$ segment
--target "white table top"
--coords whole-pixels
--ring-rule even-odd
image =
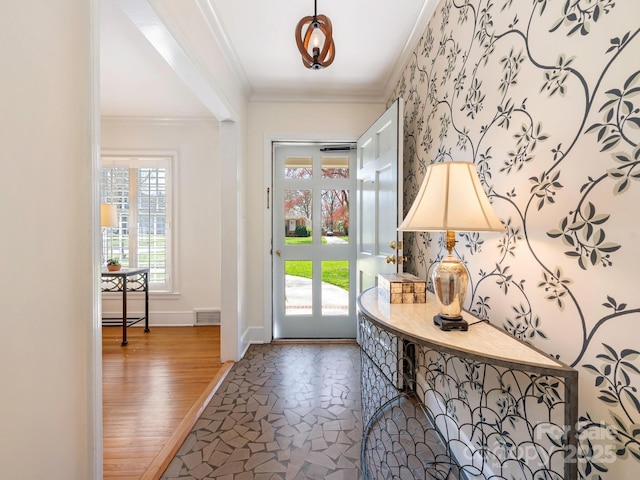
[[[362,313],[376,321],[382,326],[386,326],[401,333],[437,347],[438,346],[464,353],[495,359],[501,361],[564,370],[572,370],[568,366],[518,340],[509,334],[485,322],[470,325],[468,331],[443,331],[433,323],[433,317],[439,313],[438,307],[434,296],[431,292],[427,292],[427,303],[417,304],[390,304],[379,294],[379,288],[372,288],[362,293],[359,299],[359,308]],[[464,311],[463,318],[470,324],[480,319]]]

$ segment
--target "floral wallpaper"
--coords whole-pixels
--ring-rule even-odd
[[[471,280],[466,309],[579,370],[579,421],[577,426],[579,474],[582,479],[638,479],[640,456],[640,220],[640,4],[639,0],[442,0],[406,66],[388,103],[401,96],[405,101],[404,148],[404,207],[407,212],[430,163],[463,160],[474,162],[495,209],[508,230],[505,234],[458,232],[455,253],[467,265]],[[405,234],[406,270],[428,279],[435,265],[446,253],[442,234]]]

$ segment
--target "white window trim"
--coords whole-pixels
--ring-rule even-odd
[[[168,297],[179,298],[181,294],[180,283],[180,263],[176,261],[180,247],[179,242],[179,212],[177,200],[179,196],[178,188],[179,182],[179,155],[176,150],[104,150],[101,151],[100,169],[104,166],[130,166],[133,158],[137,159],[144,166],[144,159],[151,157],[156,159],[160,157],[167,158],[170,170],[169,176],[170,190],[167,195],[167,205],[171,208],[168,222],[170,234],[167,239],[171,242],[171,247],[167,256],[168,271],[170,276],[167,290],[149,290],[150,298]],[[154,162],[153,166],[158,165]]]

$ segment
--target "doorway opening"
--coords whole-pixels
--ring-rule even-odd
[[[308,338],[315,339],[356,338],[355,306],[355,270],[355,237],[354,206],[351,200],[355,197],[356,182],[354,172],[356,155],[355,144],[334,144],[291,142],[273,142],[273,152],[272,264],[273,337],[277,339]]]

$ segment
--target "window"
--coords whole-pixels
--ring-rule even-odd
[[[103,245],[104,255],[109,258],[114,257],[120,260],[123,268],[146,267],[150,269],[149,282],[149,290],[164,291],[171,291],[171,206],[170,197],[171,184],[170,177],[171,157],[141,157],[135,158],[110,156],[102,157],[100,181],[101,187],[101,203],[115,204],[117,208],[117,227],[105,228]]]

